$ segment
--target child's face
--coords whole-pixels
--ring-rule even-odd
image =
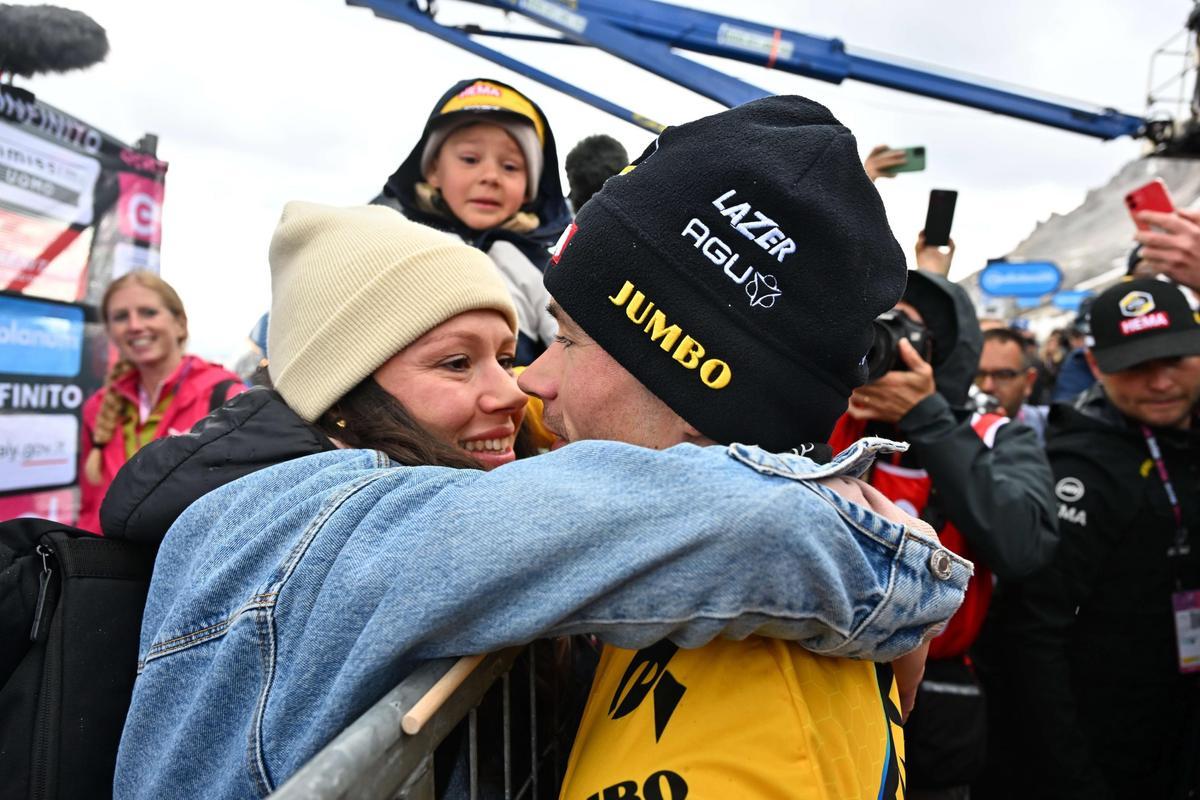
[[[456,217],[473,230],[483,230],[496,227],[510,218],[521,206],[525,197],[527,177],[525,159],[520,147],[503,128],[489,123],[479,123],[457,129],[444,142],[426,179],[431,186],[440,190],[444,200]]]

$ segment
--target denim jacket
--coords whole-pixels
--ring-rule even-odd
[[[817,653],[887,661],[914,648],[958,609],[972,566],[924,534],[851,504],[813,479],[861,473],[887,441],[862,440],[828,465],[739,445],[702,448],[685,444],[660,452],[612,442],[582,442],[487,472],[429,467],[398,467],[377,451],[343,450],[292,460],[236,480],[193,503],[171,528],[160,550],[143,623],[137,680],[116,768],[115,797],[246,797],[267,795],[380,696],[426,659],[485,652],[543,637],[590,632],[619,647],[640,648],[667,637],[683,647],[699,647],[717,636],[739,639],[753,634],[790,639]]]

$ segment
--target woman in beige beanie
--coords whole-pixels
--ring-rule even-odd
[[[516,313],[501,277],[486,255],[440,232],[404,220],[393,210],[381,207],[334,208],[295,202],[288,204],[270,247],[273,304],[268,331],[269,373],[275,388],[293,411],[344,446],[378,448],[399,463],[494,467],[514,460],[514,444],[527,401],[511,374],[516,345]]]

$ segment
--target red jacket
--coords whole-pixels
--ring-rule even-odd
[[[171,403],[164,412],[155,434],[156,439],[189,431],[193,425],[209,413],[214,387],[224,381],[233,381],[224,396],[230,397],[245,390],[245,386],[236,375],[223,367],[186,354],[177,369],[163,382],[162,395],[173,392]],[[99,408],[108,388],[102,388],[85,402],[83,409],[83,425],[80,467],[81,500],[78,527],[101,534],[99,518],[100,505],[114,477],[126,461],[124,426],[118,426],[113,437],[103,449],[102,464],[103,479],[99,485],[92,485],[84,475],[83,465],[92,449],[92,437]],[[131,371],[118,380],[110,389],[119,393],[136,407],[138,402],[138,372]]]

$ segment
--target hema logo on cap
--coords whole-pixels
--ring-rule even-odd
[[[1120,324],[1120,330],[1123,335],[1128,335],[1151,329],[1166,328],[1170,326],[1169,315],[1164,311],[1160,311],[1124,320]]]
[[[502,96],[502,92],[500,88],[489,83],[479,81],[467,87],[460,92],[456,97],[465,98],[480,96],[496,97],[497,98]]]

